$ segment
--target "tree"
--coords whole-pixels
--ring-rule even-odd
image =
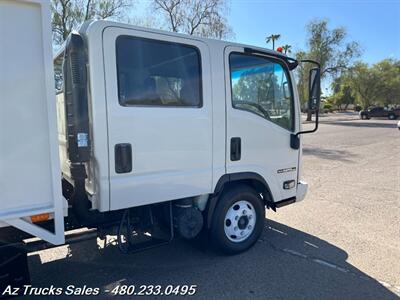
[[[112,18],[113,19],[120,19],[125,15],[125,10],[132,5],[132,0],[52,0],[52,17],[53,39],[54,43],[58,45],[62,44],[66,39],[71,31],[78,28],[84,21],[95,18],[106,19]]]
[[[372,72],[376,72],[375,73],[379,80],[379,95],[377,95],[375,100],[380,104],[384,106],[396,105],[400,105],[400,61],[392,59],[386,59],[379,62],[372,66]]]
[[[334,78],[339,75],[341,72],[350,68],[354,58],[358,57],[361,53],[360,47],[358,43],[353,41],[347,42],[347,33],[344,27],[340,27],[332,29],[328,28],[328,20],[313,20],[307,26],[308,36],[306,56],[319,62],[321,66],[321,79],[324,79],[330,76],[330,77]],[[308,72],[301,72],[299,76],[308,76]],[[307,116],[307,120],[311,120],[311,112],[308,112]],[[303,85],[308,81],[303,77],[301,81]],[[305,102],[306,98],[301,100]]]
[[[361,52],[359,44],[353,41],[349,42],[346,42],[347,36],[346,28],[341,27],[329,29],[327,20],[316,20],[310,22],[307,27],[308,35],[308,51],[311,58],[317,60],[321,66],[321,76],[325,78],[328,74],[334,76],[340,73],[340,72],[349,68],[353,59],[360,56]]]
[[[61,45],[67,38],[71,31],[78,28],[84,21],[95,18],[108,19],[108,18],[117,19],[123,18],[125,9],[129,8],[132,4],[132,0],[52,0],[51,4],[52,14],[52,21],[53,41],[54,45]],[[55,85],[57,91],[62,87],[62,59],[57,59],[54,63],[54,67]]]
[[[340,108],[344,104],[346,109],[348,104],[355,103],[359,104],[365,109],[372,105],[387,106],[395,106],[400,104],[400,61],[392,59],[385,59],[371,66],[367,64],[360,62],[355,63],[351,68],[334,79],[331,85],[333,94],[329,99],[329,102],[336,105]]]
[[[295,72],[297,79],[297,87],[299,95],[300,100],[303,105],[305,104],[308,96],[308,76],[310,68],[309,64],[304,64],[300,63],[297,67]],[[301,50],[296,53],[296,58],[299,62],[300,61],[307,58],[307,53]]]
[[[275,42],[280,39],[281,35],[279,34],[271,34],[271,35],[266,37],[266,43],[268,44],[272,42],[272,50],[275,50]]]
[[[292,52],[291,51],[292,46],[287,44],[283,45],[282,47],[284,51],[284,54],[288,54]]]
[[[373,102],[375,98],[379,95],[379,91],[378,87],[379,85],[379,81],[376,73],[369,68],[367,64],[359,62],[352,68],[350,72],[351,84],[354,89],[355,89],[359,103],[363,106],[364,109],[368,108]]]
[[[357,100],[363,107],[365,109],[372,105],[378,105],[387,106],[400,104],[400,61],[396,60],[386,59],[372,66],[360,62],[356,63],[354,67],[350,69],[349,83],[356,92],[356,96]]]
[[[220,39],[227,39],[232,35],[232,31],[225,18],[224,15],[228,8],[226,0],[153,0],[153,10],[164,17],[164,22],[168,29],[174,32],[179,32],[191,35],[198,35],[204,37],[208,37]]]
[[[355,103],[356,99],[355,94],[356,94],[351,84],[351,82],[347,73],[345,73],[339,77],[335,78],[331,85],[333,93],[329,98],[328,96],[328,102],[336,106],[340,110],[347,110],[348,106]]]

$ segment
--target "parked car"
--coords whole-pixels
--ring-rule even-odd
[[[369,119],[372,117],[385,117],[391,120],[394,120],[400,117],[400,107],[398,107],[394,109],[390,109],[382,107],[375,107],[364,110],[359,111],[359,115],[361,119]]]
[[[397,124],[398,129],[400,130],[400,120]]]

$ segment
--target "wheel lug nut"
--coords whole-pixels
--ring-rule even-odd
[[[251,216],[250,214],[248,218],[251,220],[252,218],[252,214]]]
[[[251,230],[252,226],[250,225],[249,224],[248,229]]]
[[[245,215],[247,213],[246,210],[243,210],[243,214]]]
[[[238,229],[238,227],[234,227],[234,230],[237,231]]]
[[[236,215],[235,220],[238,220],[239,218],[239,216],[237,216]]]

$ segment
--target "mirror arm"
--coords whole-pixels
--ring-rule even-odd
[[[298,135],[303,134],[309,133],[313,133],[317,131],[319,123],[319,109],[315,111],[316,115],[315,121],[315,125],[314,129],[305,131],[301,131],[295,134],[295,137],[298,137]]]
[[[321,68],[320,63],[314,60],[308,59],[307,59],[300,60],[301,63],[306,62],[310,63],[315,64],[319,67],[317,68]]]
[[[298,150],[300,147],[300,140],[298,136],[301,134],[312,133],[317,131],[319,122],[319,110],[316,110],[315,126],[314,129],[305,131],[301,131],[295,134],[291,134],[290,139],[290,147],[295,150]]]

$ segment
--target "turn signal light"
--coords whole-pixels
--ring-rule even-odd
[[[283,184],[283,189],[287,190],[290,189],[294,188],[295,186],[295,180],[288,180],[290,181],[285,181]]]
[[[32,222],[34,223],[49,220],[50,216],[50,214],[49,213],[46,213],[42,214],[34,215],[30,217]]]

